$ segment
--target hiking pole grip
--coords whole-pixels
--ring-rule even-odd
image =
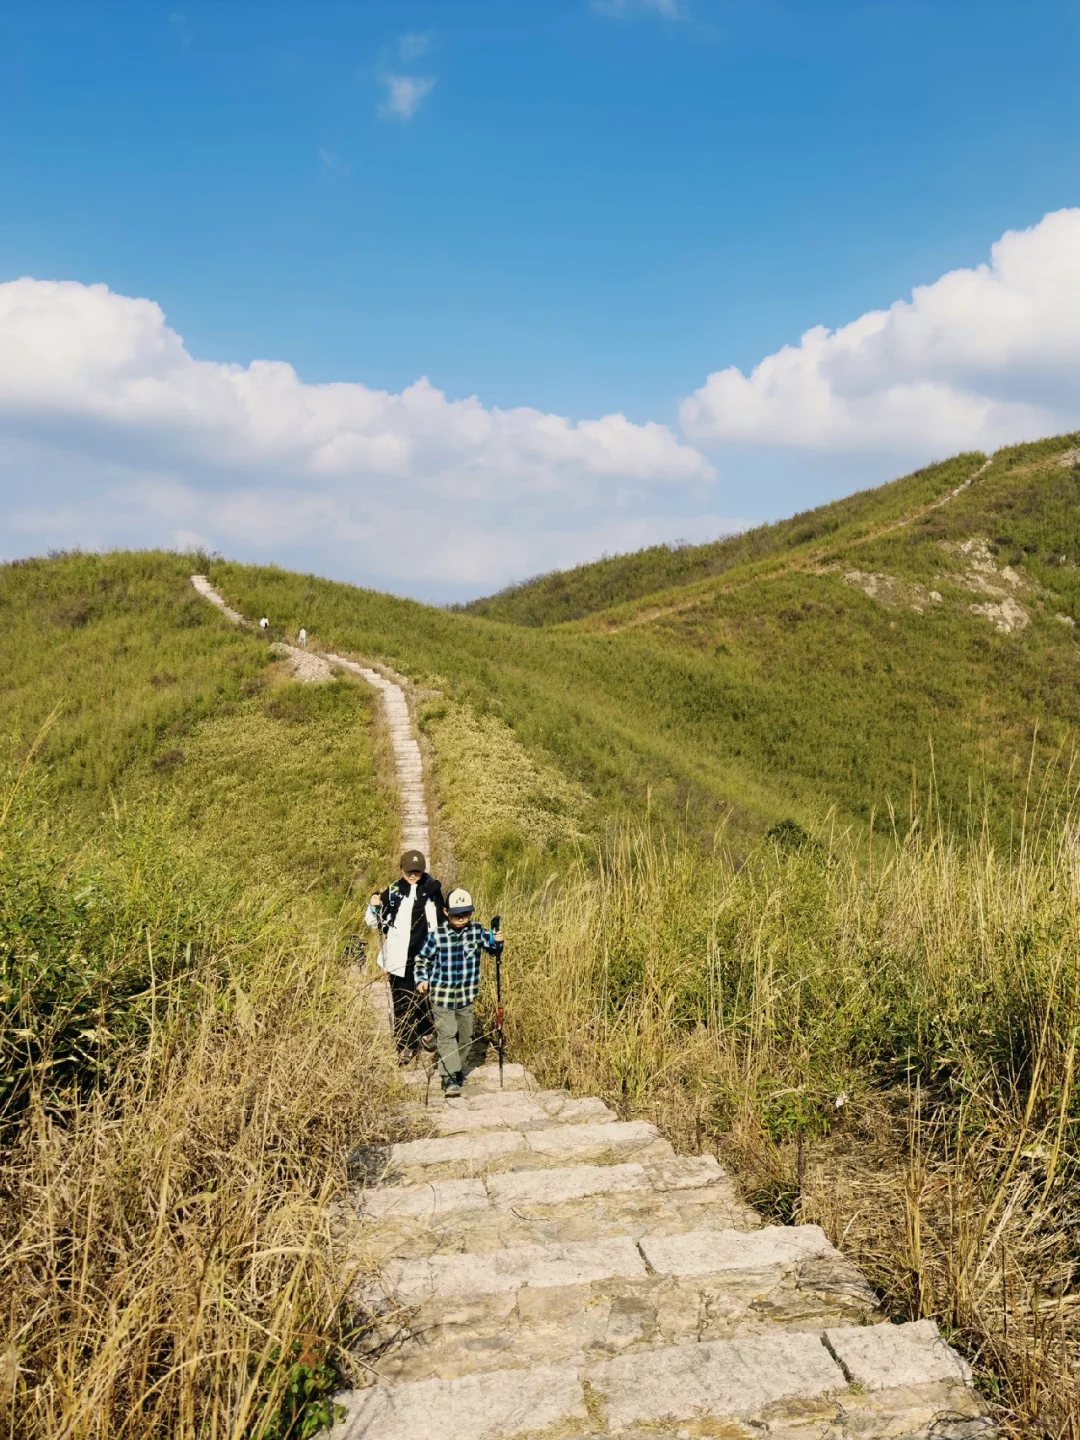
[[[495,942],[496,974],[496,1040],[498,1057],[500,1090],[503,1086],[504,1045],[503,1038],[503,1016],[501,1000],[501,964],[503,945],[499,942]],[[496,915],[492,919],[490,928],[492,936],[501,929],[501,916]]]

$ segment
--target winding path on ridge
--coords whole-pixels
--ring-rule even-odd
[[[401,841],[403,849],[417,848],[430,857],[430,828],[424,787],[421,750],[413,732],[408,703],[402,687],[375,669],[332,653],[320,652],[282,642],[274,642],[275,652],[288,658],[298,680],[313,682],[329,679],[336,667],[356,674],[379,692],[390,736],[401,809]],[[191,575],[191,584],[233,624],[254,630],[255,625],[230,607],[205,575]]]
[[[703,592],[669,604],[645,609],[620,623],[605,622],[604,617],[600,617],[596,627],[606,634],[614,634],[646,625],[695,608],[716,596],[733,594],[757,584],[770,582],[794,573],[823,574],[820,566],[827,551],[819,548],[794,558],[781,558],[772,570],[764,570],[746,579],[724,582],[722,577],[713,577],[717,583],[710,584],[708,579],[696,582]],[[880,524],[865,533],[848,538],[832,549],[848,549],[868,544],[909,525],[948,504],[970,488],[992,466],[994,458],[992,454],[960,484],[945,494],[916,508],[898,519]]]
[[[989,1431],[965,1362],[943,1341],[933,1320],[888,1324],[861,1273],[816,1226],[769,1226],[739,1198],[730,1177],[712,1155],[679,1156],[650,1122],[621,1120],[601,1099],[542,1089],[523,1065],[507,1064],[501,1089],[497,1065],[471,1068],[461,1098],[446,1100],[423,1067],[403,1073],[414,1098],[406,1111],[429,1132],[426,1138],[353,1152],[355,1182],[341,1207],[347,1247],[364,1266],[352,1298],[374,1319],[360,1356],[374,1383],[339,1396],[346,1418],[332,1430],[334,1440],[702,1440],[973,1440]],[[283,650],[307,679],[328,678],[334,665],[355,672],[380,692],[392,734],[406,844],[429,849],[420,752],[402,688],[374,669],[332,654],[285,646]],[[191,583],[233,623],[248,625],[200,575]]]

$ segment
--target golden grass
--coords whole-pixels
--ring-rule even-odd
[[[1074,1088],[1076,1039],[1080,1031],[1080,849],[1075,811],[1066,810],[1007,855],[978,832],[959,844],[942,833],[896,840],[887,857],[843,835],[787,850],[768,842],[741,867],[719,848],[711,858],[647,830],[624,830],[570,873],[538,889],[509,883],[490,903],[505,916],[504,994],[510,1054],[531,1064],[544,1081],[603,1095],[626,1115],[653,1117],[680,1147],[713,1149],[728,1161],[750,1199],[775,1219],[817,1220],[867,1271],[895,1316],[934,1316],[970,1356],[1003,1424],[1018,1434],[1080,1435],[1080,1327],[1076,1323],[1075,1227],[1080,1188],[1080,1102]]]
[[[367,1009],[330,942],[283,940],[221,983],[229,955],[217,953],[182,991],[159,990],[149,1042],[131,1050],[106,1087],[63,1112],[40,1096],[0,1165],[0,1292],[5,1296],[0,1397],[2,1433],[12,1437],[111,1437],[280,1437],[306,1435],[343,1359],[349,1315],[331,1231],[330,1200],[344,1190],[349,1148],[383,1134],[390,1084]],[[293,1404],[290,1385],[315,1405]]]

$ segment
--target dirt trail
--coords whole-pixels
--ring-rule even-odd
[[[820,567],[825,551],[819,550],[812,554],[780,562],[775,569],[757,574],[747,579],[719,583],[703,594],[665,606],[644,611],[622,623],[602,626],[603,634],[613,634],[652,623],[697,607],[719,594],[732,594],[759,582],[770,581],[792,573],[824,574]],[[993,463],[992,455],[963,482],[945,495],[916,509],[909,514],[842,543],[840,549],[872,542],[909,525],[926,515],[943,507],[966,491]]]
[[[403,848],[417,848],[430,858],[430,829],[420,748],[414,736],[407,698],[401,686],[375,669],[337,655],[275,641],[273,652],[288,658],[297,679],[310,683],[330,680],[336,667],[356,674],[379,692],[390,735],[401,808],[401,840]],[[255,630],[254,624],[230,607],[204,575],[191,575],[191,583],[204,598],[219,609],[233,624]]]

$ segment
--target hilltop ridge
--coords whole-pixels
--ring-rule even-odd
[[[457,611],[527,625],[544,626],[574,620],[657,592],[709,579],[870,523],[885,523],[949,495],[956,484],[962,485],[987,458],[980,452],[969,452],[874,488],[865,490],[779,521],[765,524],[703,544],[662,544],[603,558],[562,571],[556,570],[509,586],[492,595],[453,607]]]
[[[682,552],[645,551],[539,580],[455,613],[269,567],[215,563],[213,581],[247,613],[270,613],[308,627],[333,647],[380,658],[421,685],[504,722],[531,755],[556,765],[591,794],[600,817],[649,806],[706,836],[723,820],[739,845],[788,817],[813,829],[831,808],[841,821],[891,825],[890,810],[906,815],[914,783],[925,790],[932,771],[938,799],[954,819],[987,800],[991,822],[1005,827],[1032,765],[1038,774],[1071,739],[1078,719],[1080,579],[1080,436],[1070,435],[1000,451],[990,459],[970,453],[774,526]]]
[[[467,722],[478,757],[503,735],[523,779],[546,846],[645,808],[707,839],[722,822],[738,847],[787,818],[813,830],[831,810],[842,823],[889,825],[933,779],[943,811],[959,820],[972,802],[1005,832],[1029,777],[1070,749],[1080,711],[1080,434],[982,455],[966,454],[792,519],[705,546],[619,557],[539,580],[454,612],[274,567],[205,561],[212,583],[243,614],[267,614],[282,633],[305,627],[328,650],[384,663],[423,691],[422,723],[431,730]],[[156,668],[182,678],[206,644],[180,580],[186,561],[113,556],[37,560],[6,568],[1,604],[12,623],[12,681],[33,667],[28,606],[44,599],[63,673],[109,676],[100,644],[147,652],[139,706],[108,719],[114,754],[154,758],[185,746],[168,740],[183,682],[153,680],[153,636],[167,621],[141,577],[148,567],[175,571],[179,620],[174,659]],[[95,760],[105,736],[80,730],[86,711],[64,711],[45,749],[73,776]],[[8,693],[4,706],[28,735],[64,690],[45,680]],[[472,786],[501,817],[502,797],[522,789],[478,762]],[[529,840],[511,815],[503,828],[507,856]],[[217,705],[220,692],[191,698],[200,714]],[[250,644],[236,637],[225,649],[231,660]],[[250,684],[239,671],[228,688]]]

